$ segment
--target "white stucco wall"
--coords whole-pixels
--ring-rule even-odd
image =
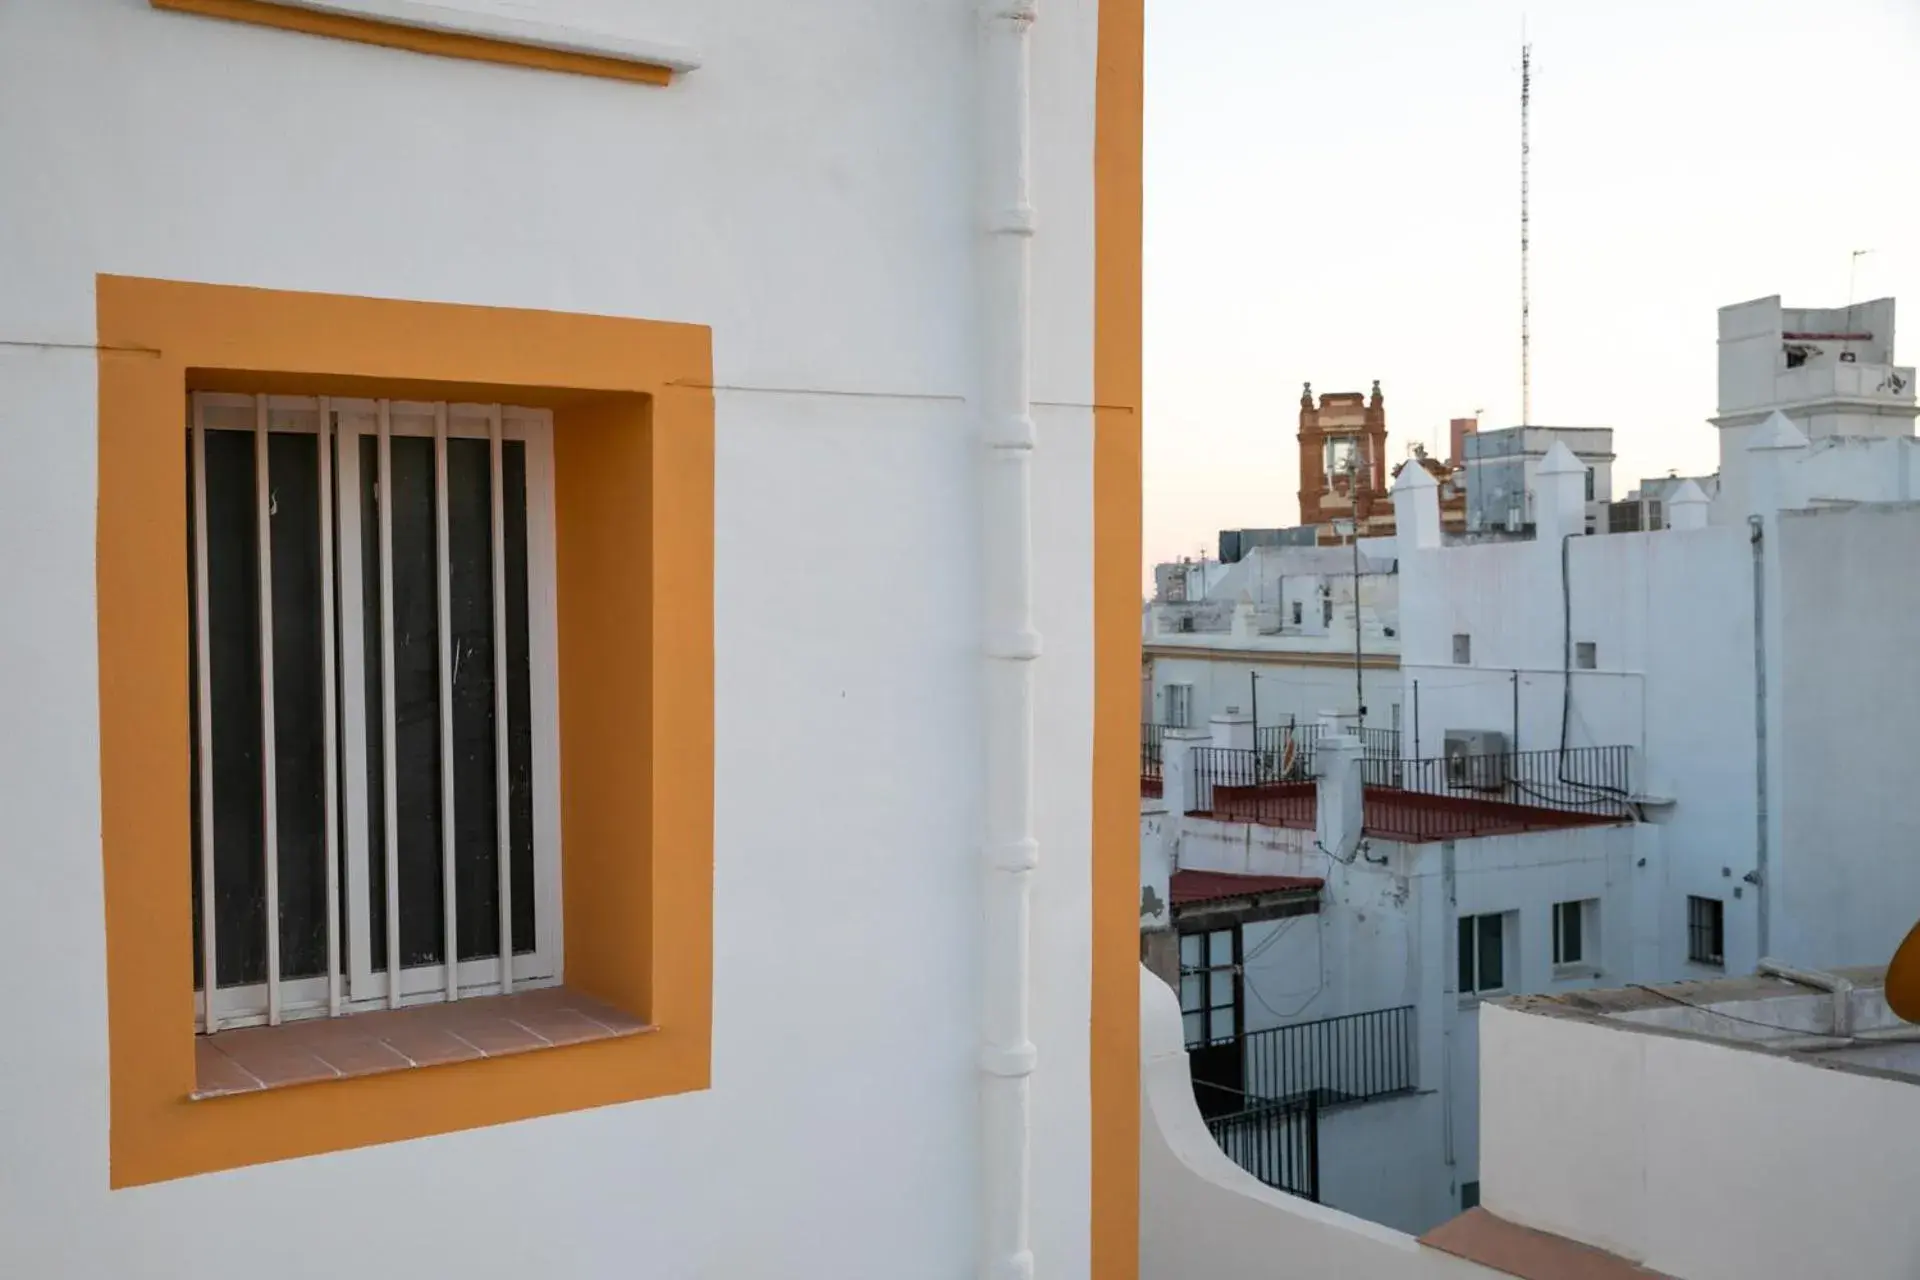
[[[1194,1102],[1177,1001],[1167,985],[1141,971],[1141,1280],[1175,1280],[1202,1275],[1210,1280],[1269,1280],[1277,1274],[1305,1277],[1365,1277],[1369,1280],[1458,1280],[1496,1275],[1491,1270],[1420,1245],[1412,1236],[1264,1186],[1232,1162],[1214,1142]]]
[[[1910,566],[1920,549],[1920,513],[1896,498],[1907,491],[1916,451],[1911,440],[1828,443],[1774,457],[1788,504],[1826,498],[1861,500],[1861,505],[1766,514],[1760,545],[1766,604],[1770,933],[1767,949],[1802,964],[1883,964],[1912,921],[1907,902],[1920,895],[1899,853],[1920,837],[1920,810],[1901,769],[1920,698],[1903,642],[1920,619]],[[1686,959],[1686,898],[1696,894],[1724,902],[1726,972],[1748,972],[1760,956],[1756,768],[1753,545],[1745,523],[1692,530],[1573,538],[1569,549],[1572,638],[1597,644],[1598,670],[1573,672],[1568,746],[1625,745],[1635,749],[1635,789],[1652,801],[1645,813],[1659,831],[1665,880],[1639,884],[1641,929],[1659,957],[1649,977],[1706,976]],[[1409,551],[1403,563],[1403,655],[1408,725],[1418,724],[1422,754],[1437,753],[1448,729],[1514,730],[1517,683],[1519,750],[1548,750],[1560,744],[1563,678],[1560,548],[1549,541]],[[1452,636],[1472,635],[1472,665],[1452,664]]]
[[[1904,1280],[1920,1271],[1920,1220],[1910,1210],[1913,1137],[1920,1129],[1920,1088],[1912,1082],[1823,1069],[1772,1055],[1701,1040],[1636,1032],[1489,1005],[1482,1010],[1483,1204],[1496,1215],[1613,1251],[1678,1280],[1788,1280],[1842,1273],[1852,1280]]]
[[[1168,699],[1164,689],[1173,683],[1193,686],[1193,725],[1203,727],[1211,717],[1235,708],[1244,715],[1249,712],[1253,690],[1252,677],[1258,676],[1258,715],[1261,728],[1289,723],[1315,724],[1326,710],[1351,715],[1356,695],[1350,648],[1347,666],[1300,663],[1283,652],[1253,656],[1218,654],[1202,656],[1170,655],[1165,647],[1157,647],[1151,659],[1153,676],[1152,703],[1142,709],[1156,723],[1166,723]],[[1361,684],[1366,697],[1368,728],[1392,728],[1400,714],[1403,684],[1399,671],[1390,668],[1362,667]]]
[[[1445,1178],[1434,1174],[1444,1163],[1441,1093],[1427,1091],[1323,1110],[1319,1115],[1320,1195],[1322,1203],[1387,1227],[1418,1235],[1454,1216],[1460,1210]]]
[[[1662,976],[1686,974],[1685,899],[1691,893],[1725,900],[1727,971],[1749,970],[1757,957],[1757,899],[1742,879],[1755,864],[1755,787],[1752,560],[1745,526],[1574,538],[1569,549],[1572,639],[1596,644],[1597,670],[1573,672],[1567,746],[1627,746],[1634,749],[1635,790],[1678,803],[1649,805],[1645,815],[1660,829],[1667,880],[1647,904],[1658,913]],[[1564,664],[1559,544],[1529,541],[1409,551],[1402,562],[1403,657],[1408,725],[1418,722],[1422,754],[1438,755],[1448,729],[1492,729],[1513,736],[1518,682],[1518,750],[1550,750],[1560,746]],[[1472,664],[1452,663],[1452,636],[1472,636]]]
[[[769,0],[549,4],[543,18],[587,15],[633,34],[697,45],[705,67],[666,89],[416,55],[149,10],[145,0],[23,0],[0,11],[0,340],[0,372],[0,541],[0,706],[0,802],[12,891],[0,895],[0,933],[29,965],[0,999],[0,1274],[229,1277],[373,1274],[727,1277],[967,1275],[975,1241],[979,623],[972,422],[974,153],[973,6]],[[109,1193],[94,601],[95,272],[689,321],[713,326],[716,382],[716,841],[712,1087],[707,1092]],[[1041,866],[1033,893],[1034,1249],[1047,1276],[1088,1274],[1088,748],[1091,712],[1091,250],[1094,6],[1051,8],[1034,33],[1036,600],[1044,647],[1035,720]]]
[[[1911,638],[1920,633],[1920,583],[1912,568],[1920,558],[1920,508],[1909,503],[1783,514],[1776,523],[1780,569],[1781,701],[1774,722],[1779,726],[1781,854],[1776,858],[1777,952],[1805,965],[1885,964],[1920,913],[1920,865],[1911,854],[1920,844],[1920,798],[1912,783],[1913,734],[1920,719],[1920,674],[1913,669]]]

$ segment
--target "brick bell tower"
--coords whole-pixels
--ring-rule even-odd
[[[1386,469],[1387,437],[1383,394],[1377,379],[1366,397],[1357,392],[1325,393],[1316,401],[1309,382],[1301,396],[1298,440],[1300,447],[1300,523],[1322,527],[1319,542],[1338,543],[1329,523],[1336,519],[1355,518],[1363,535],[1393,531],[1393,509],[1389,499]]]

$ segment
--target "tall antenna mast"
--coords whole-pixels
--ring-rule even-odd
[[[1530,125],[1530,43],[1525,43],[1524,26],[1521,71],[1521,166],[1520,173],[1521,323],[1522,425],[1531,425],[1530,377],[1530,292],[1529,269],[1530,233],[1529,207]]]

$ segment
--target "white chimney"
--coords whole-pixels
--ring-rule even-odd
[[[1351,862],[1358,848],[1364,825],[1363,751],[1361,740],[1356,734],[1323,732],[1314,745],[1314,764],[1316,776],[1316,836],[1321,852],[1341,863]]]
[[[1669,529],[1684,530],[1704,528],[1708,524],[1710,501],[1694,480],[1686,478],[1667,500],[1666,524]]]
[[[1542,542],[1557,542],[1565,536],[1584,534],[1586,529],[1586,468],[1567,447],[1563,441],[1556,441],[1548,451],[1535,476],[1535,538]]]
[[[1438,486],[1434,478],[1418,460],[1409,460],[1402,468],[1392,489],[1392,499],[1395,511],[1397,549],[1403,555],[1411,549],[1436,548],[1442,544]]]
[[[1746,446],[1748,465],[1748,515],[1772,516],[1781,509],[1800,506],[1800,499],[1794,491],[1794,467],[1808,447],[1808,439],[1792,421],[1778,410],[1753,429]]]
[[[1208,730],[1167,728],[1163,732],[1161,744],[1162,778],[1162,803],[1169,822],[1169,831],[1177,832],[1181,818],[1195,809],[1197,797],[1195,747],[1212,747],[1213,739]]]
[[[1254,723],[1251,716],[1240,711],[1238,707],[1230,707],[1210,718],[1211,746],[1227,749],[1250,750],[1255,747]]]

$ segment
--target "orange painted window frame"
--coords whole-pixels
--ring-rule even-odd
[[[713,412],[710,331],[703,325],[277,291],[101,275],[95,283],[99,340],[97,575],[103,855],[111,1109],[110,1185],[121,1187],[707,1088],[711,1070],[713,801]],[[542,405],[554,412],[563,903],[566,981],[653,1024],[636,1037],[194,1102],[189,756],[185,398],[192,389],[401,397]]]
[[[265,0],[149,0],[152,8],[439,56],[656,85],[670,84],[676,72],[667,65],[525,43],[494,36],[434,30],[376,18],[290,7]]]

